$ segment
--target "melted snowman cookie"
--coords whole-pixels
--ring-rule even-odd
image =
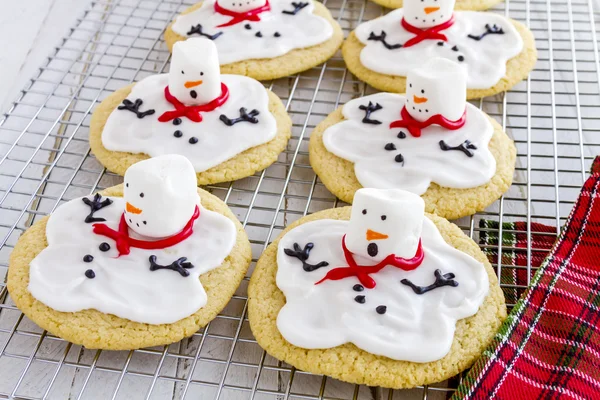
[[[360,78],[381,90],[403,92],[405,88],[404,78],[409,71],[420,66],[424,60],[442,56],[459,64],[467,71],[468,98],[472,98],[495,93],[509,88],[525,77],[533,67],[536,57],[532,33],[517,23],[494,13],[468,12],[453,12],[454,0],[427,1],[407,0],[403,9],[393,11],[386,15],[358,26],[345,44],[343,52],[348,68]]]
[[[437,217],[424,218],[424,202],[416,195],[400,190],[360,189],[351,208],[329,210],[304,218],[291,226],[268,248],[259,261],[249,288],[249,314],[251,327],[259,343],[270,354],[303,370],[324,374],[349,382],[390,387],[409,387],[443,380],[468,367],[491,339],[505,315],[504,300],[492,270],[475,243],[465,238],[458,228]],[[364,368],[363,365],[377,365],[376,369]],[[469,338],[469,344],[463,347],[465,338]],[[276,276],[275,284],[271,283],[271,276]]]
[[[225,304],[247,269],[250,249],[247,239],[236,220],[218,200],[204,192],[200,192],[207,205],[201,203],[193,168],[188,160],[181,156],[169,155],[141,162],[131,167],[126,174],[123,196],[97,194],[72,200],[62,205],[46,220],[36,225],[21,238],[15,249],[10,263],[9,289],[15,301],[30,318],[57,335],[92,348],[124,349],[170,343],[192,333],[215,316]],[[40,249],[30,253],[31,240],[41,236]],[[231,271],[210,272],[216,277],[208,279],[207,272],[227,266]],[[200,280],[200,276],[212,283],[208,293]],[[220,286],[222,293],[216,294],[212,285]],[[31,257],[27,264],[22,257]],[[52,321],[62,321],[59,327]],[[226,275],[229,280],[220,282]]]
[[[343,34],[338,23],[333,20],[328,10],[322,5],[313,1],[265,0],[240,1],[226,0],[209,0],[198,4],[185,12],[176,19],[167,30],[165,38],[170,48],[178,41],[193,37],[204,37],[213,40],[218,49],[220,61],[225,72],[250,76],[261,80],[272,79],[303,71],[329,59],[338,49],[343,39]]]
[[[393,188],[407,190],[424,197],[428,211],[449,218],[457,218],[485,208],[508,188],[514,167],[514,147],[496,123],[480,110],[466,102],[466,78],[463,68],[450,61],[436,57],[408,74],[408,91],[406,95],[380,93],[352,100],[329,117],[312,134],[309,148],[311,164],[325,185],[342,200],[349,202],[358,188],[365,187],[386,189]],[[499,157],[492,152],[494,138],[501,135],[507,146],[498,150],[503,154]],[[480,191],[483,197],[473,204],[469,204],[470,191]],[[441,192],[438,197],[430,198],[432,190]],[[356,183],[343,181],[349,174]]]
[[[198,175],[198,183],[205,184],[236,179],[250,175],[274,162],[285,146],[290,134],[291,122],[278,98],[257,81],[246,77],[220,74],[216,48],[210,40],[198,38],[176,44],[169,74],[151,76],[128,88],[114,94],[104,101],[95,112],[92,120],[90,138],[91,147],[97,157],[108,169],[121,174],[142,155],[153,157],[165,154],[180,154],[190,160]],[[251,153],[252,162],[247,164],[243,158],[246,152]],[[118,100],[122,104],[114,106]]]

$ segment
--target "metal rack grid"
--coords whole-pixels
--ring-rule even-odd
[[[161,37],[166,24],[194,0],[91,0],[89,8],[0,121],[0,398],[53,399],[111,398],[116,399],[212,398],[219,399],[444,399],[450,396],[461,377],[433,386],[399,391],[363,387],[301,372],[265,354],[254,341],[247,322],[247,277],[225,310],[211,324],[191,337],[173,345],[126,352],[112,352],[84,349],[46,333],[18,312],[4,285],[9,255],[20,234],[38,218],[53,211],[62,202],[120,183],[122,178],[105,171],[90,152],[87,140],[91,110],[105,97],[119,87],[167,69],[169,54]],[[595,15],[593,0],[510,0],[493,9],[527,24],[534,31],[540,60],[530,78],[507,93],[475,102],[499,120],[516,142],[518,150],[516,178],[510,190],[485,212],[456,221],[475,240],[480,232],[478,221],[483,218],[502,222],[522,220],[560,226],[568,214],[595,154],[600,153],[600,72]],[[287,224],[311,212],[340,205],[318,180],[309,165],[307,148],[310,132],[327,114],[350,99],[374,91],[348,73],[339,54],[324,65],[295,76],[266,83],[284,102],[294,122],[292,138],[276,164],[255,176],[229,184],[211,186],[207,189],[226,201],[246,227],[252,244],[254,261]],[[378,16],[384,11],[378,6],[364,0],[328,0],[324,1],[347,33],[361,22]],[[516,268],[525,268],[531,277],[532,266],[513,267],[502,263],[502,252],[520,252],[529,258],[536,248],[516,249],[501,243],[494,248],[498,253],[497,273],[513,273]],[[505,285],[505,290],[522,290],[525,286]],[[527,236],[533,235],[528,223]]]

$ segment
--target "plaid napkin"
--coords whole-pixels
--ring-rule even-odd
[[[515,306],[490,346],[472,368],[451,399],[552,399],[559,398],[589,399],[600,398],[600,156],[592,164],[592,175],[586,182],[558,240],[549,256],[535,275],[531,286]]]
[[[528,238],[526,221],[502,222],[502,266],[499,278],[507,303],[513,305],[524,292],[529,283],[527,275],[535,273],[547,256],[556,241],[556,228],[551,226],[538,223],[531,223],[530,233],[531,251],[531,267],[528,274],[527,267],[527,248]],[[482,219],[479,223],[480,231],[479,235],[481,247],[487,257],[495,270],[498,262],[498,243],[500,222]]]

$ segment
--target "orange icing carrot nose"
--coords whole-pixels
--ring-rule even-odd
[[[133,206],[133,205],[128,202],[126,202],[126,211],[135,214],[141,214],[142,212],[142,210]]]
[[[439,7],[425,7],[424,10],[425,13],[428,14],[432,13],[439,10],[441,8]]]
[[[388,235],[384,234],[368,229],[366,233],[366,237],[367,241],[376,240],[388,239]]]
[[[424,103],[428,101],[429,100],[425,97],[419,97],[414,95],[413,98],[415,103],[418,104]]]
[[[198,86],[202,84],[204,82],[201,80],[197,80],[199,81],[189,81],[185,82],[184,86],[187,88],[190,88]]]

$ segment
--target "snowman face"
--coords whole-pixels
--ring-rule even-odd
[[[124,182],[124,198],[126,202],[125,219],[129,227],[140,235],[148,237],[159,238],[171,236],[181,231],[192,217],[196,207],[199,203],[199,198],[197,193],[195,172],[192,165],[185,157],[177,155],[168,155],[149,159],[133,165],[126,172]]]
[[[265,5],[267,0],[239,0],[235,1],[231,0],[220,0],[218,2],[219,6],[223,7],[223,8],[234,12],[241,13],[252,10]]]
[[[455,3],[455,0],[404,0],[404,19],[410,24],[420,28],[427,28],[442,24],[450,19],[452,15]]]
[[[368,189],[364,188],[357,191],[354,197],[350,221],[346,235],[346,246],[352,253],[377,262],[382,260],[391,254],[405,258],[411,258],[415,255],[421,235],[422,223],[424,216],[424,202],[418,195],[398,189]]]
[[[203,38],[192,38],[185,41],[177,42],[174,46],[168,82],[170,93],[183,103],[187,105],[196,105],[205,104],[213,100],[221,94],[221,86],[220,69],[216,47],[211,40]]]
[[[452,61],[441,58],[434,58],[425,63],[422,67],[412,70],[407,74],[406,107],[410,115],[417,120],[424,121],[435,115],[440,115],[452,121],[458,120],[463,115],[466,105],[466,75],[463,67]]]

